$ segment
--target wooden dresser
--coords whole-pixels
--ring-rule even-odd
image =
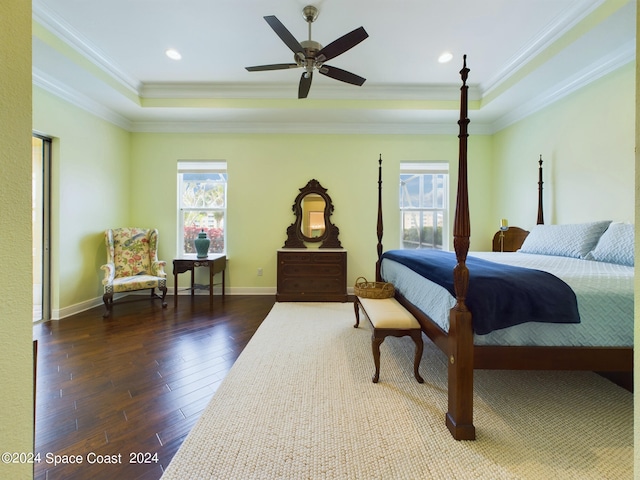
[[[347,251],[342,249],[280,249],[277,253],[277,286],[276,301],[282,302],[291,301],[324,301],[347,302],[346,272],[347,268]]]

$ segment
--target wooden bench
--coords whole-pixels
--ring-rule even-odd
[[[353,328],[358,328],[361,308],[373,327],[372,342],[372,349],[375,367],[375,373],[372,379],[374,383],[378,383],[380,370],[380,346],[387,336],[411,336],[416,346],[414,365],[414,376],[419,383],[425,382],[419,373],[419,366],[423,351],[423,345],[422,334],[419,322],[394,298],[378,299],[361,298],[356,296],[354,303],[356,322]]]

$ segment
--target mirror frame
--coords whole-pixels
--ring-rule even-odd
[[[327,189],[323,187],[315,178],[308,182],[306,186],[299,189],[300,193],[297,196],[292,207],[296,220],[287,229],[287,238],[283,248],[307,248],[305,242],[312,243],[323,242],[319,248],[342,248],[341,244],[338,238],[339,231],[338,227],[332,224],[330,218],[333,212],[334,208],[331,198],[327,193]],[[302,227],[303,216],[302,211],[302,201],[308,194],[314,194],[320,196],[325,201],[324,216],[325,229],[322,235],[315,237],[308,237],[302,233]]]

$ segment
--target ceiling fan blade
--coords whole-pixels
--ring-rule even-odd
[[[307,98],[311,85],[312,81],[312,73],[304,72],[301,77],[300,81],[299,86],[298,98],[300,99]]]
[[[276,17],[272,15],[273,16],[265,16],[263,17],[271,27],[274,31],[280,38],[291,50],[295,54],[299,53],[304,57],[305,52],[304,49],[298,41],[280,21]]]
[[[316,55],[316,59],[322,62],[334,58],[352,48],[367,38],[368,38],[368,34],[363,27],[359,27],[332,42],[320,50]]]
[[[366,80],[365,78],[359,76],[347,71],[340,69],[336,67],[332,67],[325,64],[320,68],[319,72],[324,75],[337,80],[358,86],[362,86]]]
[[[257,66],[245,67],[247,71],[261,71],[276,70],[296,68],[300,67],[295,63],[287,63],[283,64],[277,64],[265,65]]]

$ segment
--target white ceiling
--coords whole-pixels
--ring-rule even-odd
[[[110,0],[101,2],[86,0],[33,0],[33,64],[34,84],[131,131],[386,133],[449,133],[457,130],[462,60],[465,53],[469,69],[471,133],[494,132],[607,73],[635,59],[635,0],[318,0]],[[315,74],[308,99],[296,99],[301,69],[248,73],[246,66],[293,62],[293,55],[262,17],[274,14],[300,42],[309,36],[301,10],[308,4],[316,5],[321,13],[312,26],[312,38],[324,45],[362,25],[370,35],[365,41],[327,63],[368,79],[361,88]],[[163,52],[170,47],[180,50],[183,58],[178,62],[168,59]],[[443,65],[436,60],[445,49],[452,52],[455,60]]]

